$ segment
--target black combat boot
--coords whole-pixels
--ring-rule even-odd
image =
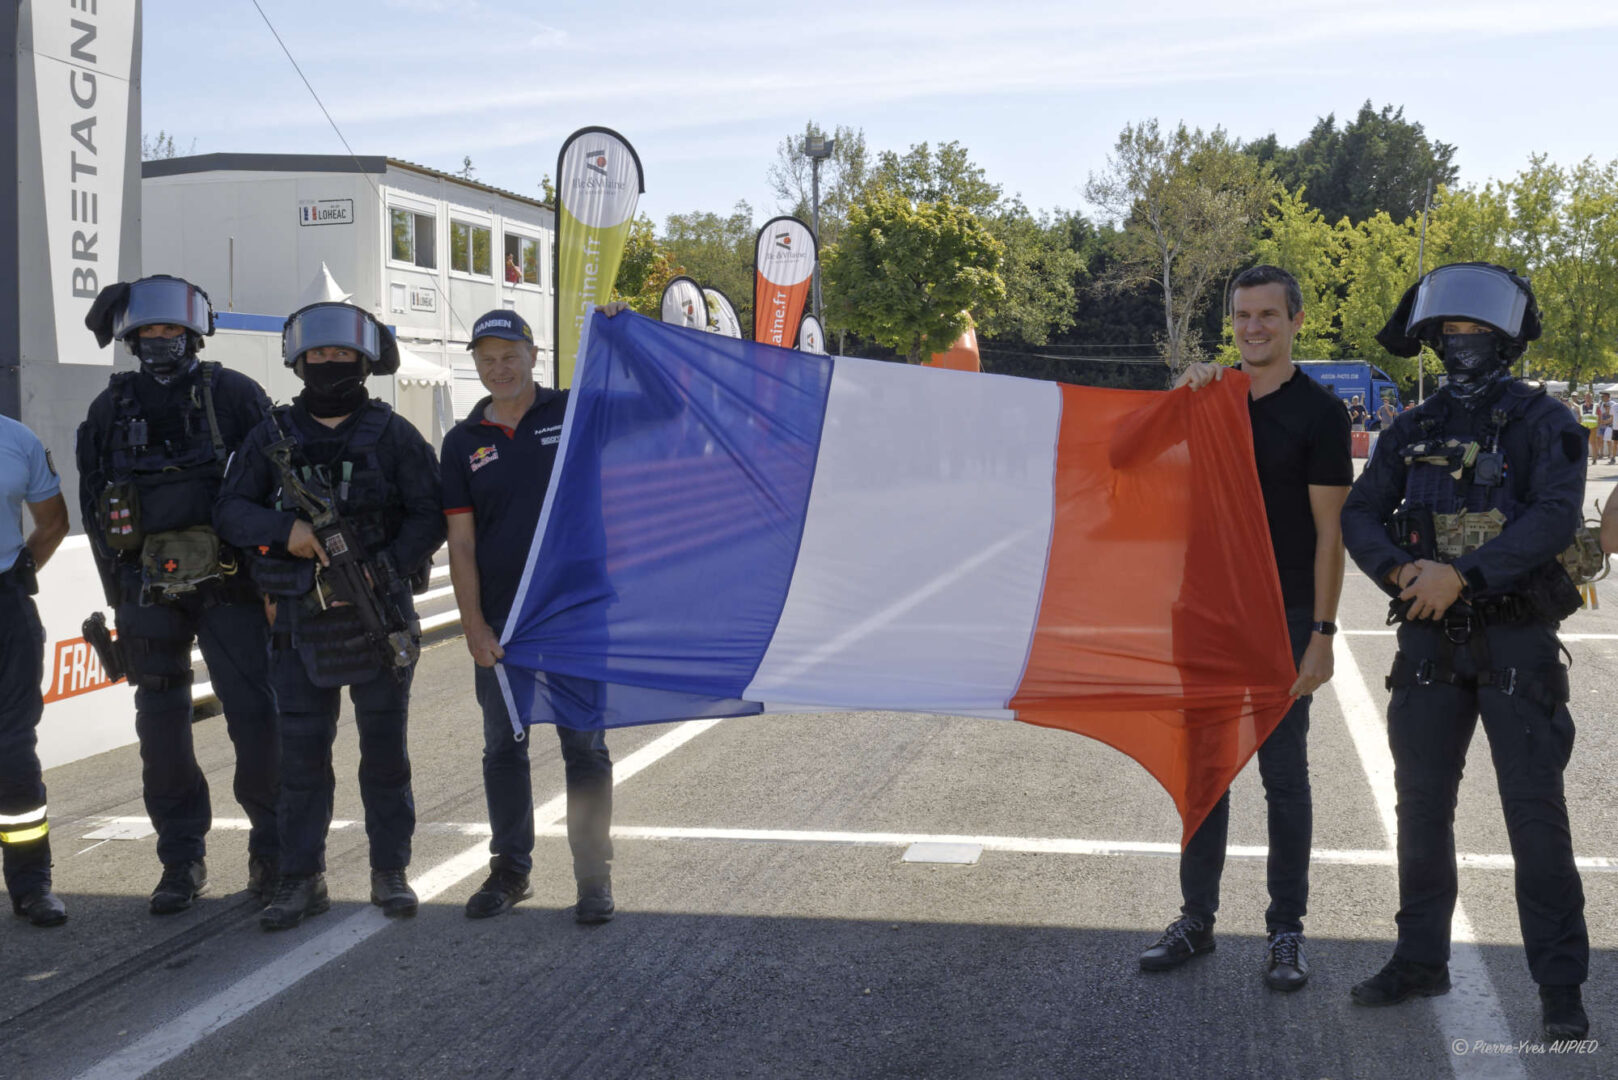
[[[260,917],[260,926],[269,931],[289,929],[298,926],[304,918],[326,912],[331,907],[323,874],[317,873],[312,875],[283,875],[279,878],[272,900]]]
[[[67,921],[67,912],[64,904],[51,890],[48,884],[13,901],[14,914],[19,917],[26,918],[33,926],[45,928],[59,926]]]
[[[205,861],[200,860],[169,864],[165,864],[161,879],[151,895],[149,905],[152,915],[164,915],[178,913],[191,907],[193,900],[207,890],[208,882]]]
[[[465,906],[465,915],[470,918],[488,918],[510,910],[516,903],[533,895],[528,876],[508,869],[494,868],[476,893],[470,897]]]
[[[383,870],[373,870],[371,874],[371,902],[381,908],[387,917],[399,917],[414,916],[418,909],[418,897],[408,882],[405,868]]]
[[[577,904],[575,911],[575,922],[582,924],[595,924],[604,923],[612,919],[615,913],[615,906],[611,888],[611,877],[604,877],[578,881]]]
[[[1351,998],[1356,1004],[1373,1007],[1391,1006],[1417,996],[1430,997],[1442,995],[1449,992],[1451,985],[1447,964],[1426,964],[1404,960],[1396,956],[1374,976],[1354,986],[1351,990]]]
[[[1582,1004],[1582,991],[1579,985],[1549,986],[1539,987],[1542,1011],[1543,1038],[1549,1042],[1574,1041],[1582,1040],[1588,1035],[1589,1021]]]

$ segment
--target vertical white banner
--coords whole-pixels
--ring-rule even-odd
[[[691,278],[681,275],[670,280],[662,294],[660,309],[661,321],[700,330],[707,330],[709,322],[708,302],[699,284]]]
[[[119,279],[127,141],[138,136],[128,128],[129,97],[138,5],[122,0],[37,0],[29,5],[34,57],[34,89],[38,102],[39,147],[57,363],[112,365],[114,350],[98,348],[83,320],[100,288]]]
[[[743,335],[738,315],[733,304],[724,292],[714,287],[703,287],[703,293],[708,303],[711,323],[709,329],[721,335],[740,339]]]
[[[818,318],[812,314],[805,314],[800,323],[795,347],[800,351],[818,354],[826,354],[824,330]]]

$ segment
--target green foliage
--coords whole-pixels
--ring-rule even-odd
[[[1003,257],[999,272],[1005,287],[1005,300],[996,311],[983,314],[978,321],[981,336],[1030,345],[1045,345],[1052,335],[1073,325],[1075,297],[1079,285],[1087,276],[1083,255],[1072,243],[1071,230],[1065,218],[1045,214],[1035,217],[1019,199],[1007,200],[1002,211],[984,222],[1002,247]]]
[[[950,202],[926,202],[916,205],[897,193],[882,191],[852,209],[840,243],[822,254],[828,313],[856,334],[903,353],[910,362],[920,362],[928,352],[943,350],[967,328],[970,310],[988,319],[1005,296],[1005,286],[997,272],[1002,260],[1001,245],[971,211]]]
[[[1614,349],[1618,344],[1618,160],[1602,166],[1589,158],[1566,170],[1537,155],[1510,188],[1515,224],[1511,247],[1531,277],[1543,314],[1544,336],[1529,349],[1534,369],[1576,383],[1614,370],[1618,362]]]
[[[669,280],[685,271],[661,246],[655,235],[655,225],[647,215],[641,214],[631,224],[614,289],[614,298],[625,300],[637,313],[659,318],[662,293]]]
[[[700,211],[670,215],[660,242],[671,263],[684,267],[684,271],[702,285],[719,288],[729,296],[736,308],[745,334],[750,335],[752,324],[752,297],[754,285],[754,247],[756,232],[752,209],[746,201],[738,201],[729,216]]]
[[[1124,127],[1103,174],[1091,176],[1085,196],[1123,226],[1117,237],[1116,261],[1108,283],[1117,290],[1152,284],[1162,292],[1164,326],[1163,357],[1175,368],[1202,355],[1198,335],[1187,334],[1208,303],[1211,286],[1220,281],[1250,253],[1254,229],[1276,189],[1268,167],[1246,153],[1219,127],[1208,133],[1182,125],[1165,137],[1154,119]]]
[[[1262,224],[1262,234],[1253,250],[1253,263],[1281,266],[1297,277],[1303,297],[1305,322],[1294,343],[1293,355],[1300,359],[1330,359],[1333,353],[1338,305],[1339,266],[1347,241],[1343,231],[1327,223],[1320,211],[1308,205],[1301,189],[1277,193]]]
[[[1454,186],[1459,172],[1453,161],[1456,146],[1428,139],[1421,124],[1405,120],[1402,109],[1388,105],[1377,111],[1367,99],[1354,120],[1338,128],[1334,113],[1318,120],[1308,136],[1292,149],[1278,146],[1273,135],[1246,148],[1255,159],[1270,163],[1277,178],[1289,191],[1303,188],[1310,202],[1330,224],[1346,217],[1355,225],[1382,211],[1398,222],[1421,214],[1429,177],[1437,185]]]
[[[914,145],[903,156],[891,151],[881,152],[872,180],[873,187],[902,196],[913,203],[948,202],[964,208],[983,219],[999,212],[1002,193],[1001,186],[988,181],[982,168],[972,162],[966,149],[957,142],[951,141],[939,145],[935,153],[926,142]]]

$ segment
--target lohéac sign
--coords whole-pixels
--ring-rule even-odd
[[[301,200],[299,204],[299,227],[352,224],[354,220],[353,199],[336,199],[334,200]]]

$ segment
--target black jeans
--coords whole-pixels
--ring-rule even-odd
[[[1266,930],[1301,932],[1308,898],[1308,871],[1312,842],[1312,803],[1308,769],[1307,742],[1311,696],[1300,697],[1269,736],[1256,752],[1268,808],[1268,849],[1267,880],[1270,902],[1266,915]],[[1181,853],[1180,874],[1183,901],[1182,912],[1212,927],[1219,905],[1219,888],[1226,855],[1230,796],[1227,790]],[[1288,610],[1287,621],[1295,663],[1300,661],[1311,637],[1312,611]]]
[[[475,667],[475,692],[483,712],[484,732],[483,774],[491,828],[491,869],[506,869],[525,875],[531,871],[535,833],[528,739],[517,742],[498,680],[493,668]],[[612,803],[612,762],[601,730],[587,731],[557,726],[566,777],[567,827],[576,880],[582,881],[607,877],[613,853],[610,838]],[[529,729],[530,734],[546,726],[538,723]]]
[[[1563,771],[1573,750],[1574,726],[1565,701],[1545,688],[1559,683],[1559,645],[1554,630],[1541,625],[1495,626],[1486,631],[1488,667],[1496,672],[1514,668],[1518,679],[1510,694],[1495,686],[1463,687],[1436,681],[1394,689],[1388,713],[1389,740],[1395,764],[1400,898],[1397,957],[1435,965],[1449,960],[1451,925],[1458,889],[1453,823],[1459,786],[1469,744],[1480,716],[1488,738],[1515,866],[1515,888],[1520,925],[1531,975],[1540,985],[1576,985],[1586,981],[1589,953],[1582,885],[1575,863],[1563,788]],[[1463,676],[1477,675],[1479,658],[1464,644],[1447,650],[1440,628],[1407,622],[1398,629],[1399,650],[1408,660],[1445,662]]]
[[[33,600],[19,586],[0,586],[0,836],[14,836],[19,839],[0,841],[6,888],[15,901],[51,883],[51,861],[48,834],[34,835],[44,823],[46,792],[37,751],[36,729],[42,717],[43,629]]]
[[[278,770],[277,710],[269,681],[269,629],[263,608],[257,601],[208,603],[195,594],[170,603],[140,605],[138,571],[123,570],[124,599],[116,609],[116,623],[133,684],[145,806],[157,835],[157,854],[164,865],[203,859],[211,817],[210,788],[196,760],[192,739],[191,646],[197,642],[226,720],[227,733],[235,749],[234,794],[250,821],[249,852],[274,860],[278,849],[276,817]]]

